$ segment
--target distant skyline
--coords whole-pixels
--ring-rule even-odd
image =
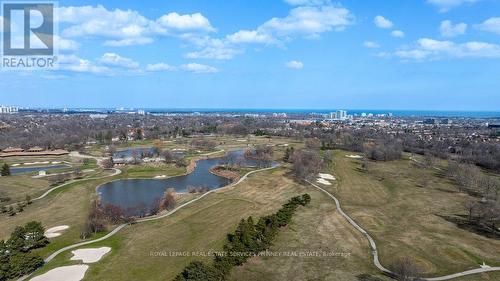
[[[52,71],[20,72],[0,71],[0,104],[27,107],[112,108],[123,107],[146,108],[229,108],[264,109],[271,108],[294,109],[360,109],[474,111],[500,111],[500,0],[489,0],[341,1],[318,0],[226,1],[177,0],[150,2],[108,0],[96,1],[58,1],[59,33],[56,42],[60,48],[60,69]]]

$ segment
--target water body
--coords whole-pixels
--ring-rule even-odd
[[[149,212],[154,205],[163,195],[167,188],[173,188],[178,192],[186,192],[189,186],[198,187],[205,187],[211,190],[219,188],[230,184],[231,180],[210,173],[209,169],[219,164],[238,163],[246,167],[263,165],[259,161],[243,158],[244,150],[229,152],[226,156],[218,158],[198,160],[196,167],[190,174],[164,179],[127,179],[110,182],[102,185],[98,187],[97,191],[100,196],[102,205],[111,204],[121,207],[128,214],[136,215]]]
[[[68,165],[50,165],[52,166],[34,167],[16,167],[10,168],[11,174],[16,175],[14,174],[30,173],[35,172],[52,170],[57,169],[66,168],[71,166]]]
[[[151,156],[155,155],[156,151],[155,148],[151,147],[145,147],[141,148],[131,148],[123,150],[116,151],[113,155],[113,158],[127,158],[135,156],[143,156],[141,155],[147,156]],[[172,151],[172,153],[176,156],[180,157],[184,156],[184,152],[180,151]]]

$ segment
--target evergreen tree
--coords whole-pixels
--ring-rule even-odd
[[[214,268],[210,266],[208,266],[202,262],[198,261],[193,261],[178,275],[176,276],[175,281],[213,281],[220,280],[218,277],[216,272]]]
[[[48,244],[49,242],[48,238],[44,236],[44,231],[45,231],[41,223],[36,221],[31,221],[33,222],[30,222],[25,225],[26,239],[25,244],[26,248],[31,249],[39,248],[44,246]]]
[[[11,174],[9,165],[6,163],[4,163],[2,167],[0,172],[1,176],[10,176]]]
[[[13,252],[16,251],[26,251],[25,244],[26,232],[24,227],[19,226],[15,228],[15,229],[11,234],[10,238],[7,241],[7,246],[9,250]]]
[[[226,251],[228,255],[215,255],[212,266],[205,265],[201,262],[192,262],[173,280],[177,281],[198,280],[225,280],[227,275],[231,271],[232,267],[242,265],[251,256],[268,248],[275,237],[280,227],[286,226],[291,220],[294,213],[299,206],[304,206],[310,203],[311,198],[309,194],[294,197],[287,202],[277,213],[259,218],[255,225],[252,217],[248,217],[247,220],[242,219],[239,223],[234,233],[227,234],[227,240],[223,247],[224,251]]]

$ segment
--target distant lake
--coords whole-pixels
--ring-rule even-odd
[[[219,188],[230,184],[231,180],[210,173],[209,169],[215,165],[230,163],[236,161],[243,166],[259,166],[258,161],[243,158],[244,151],[233,151],[222,157],[210,159],[198,160],[196,167],[190,174],[173,177],[165,179],[126,179],[109,182],[98,187],[97,191],[100,196],[101,205],[112,204],[120,207],[129,214],[136,215],[149,212],[154,205],[163,195],[167,188],[173,188],[178,192],[187,192],[188,186],[199,187],[205,187],[210,190]]]
[[[43,171],[58,169],[71,167],[68,165],[60,164],[62,165],[55,165],[40,167],[11,167],[10,170],[11,174],[16,175],[14,174],[29,173]]]

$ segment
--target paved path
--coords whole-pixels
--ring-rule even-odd
[[[101,179],[111,177],[121,174],[122,171],[119,169],[113,168],[110,170],[114,170],[114,173],[112,174],[99,177],[83,178],[84,179],[74,180],[70,181],[60,185],[52,188],[48,190],[43,194],[40,196],[36,198],[32,199],[32,201],[36,201],[42,199],[47,196],[52,192],[64,186],[83,181]]]
[[[335,201],[336,207],[339,213],[353,226],[366,237],[369,242],[372,252],[373,258],[373,262],[376,267],[383,272],[391,274],[393,273],[381,264],[379,259],[379,255],[376,244],[374,240],[369,234],[369,233],[360,226],[348,215],[342,210],[340,202],[336,197],[329,192],[317,185],[311,182],[307,181],[310,184],[324,193]],[[500,271],[500,267],[486,267],[482,268],[479,268],[448,275],[438,277],[422,278],[422,280],[435,281],[449,280],[452,279],[469,275],[487,272],[496,271]]]
[[[231,187],[235,186],[239,184],[245,180],[248,176],[255,173],[264,171],[276,168],[277,166],[261,169],[249,172],[243,176],[240,180],[225,187],[209,191],[198,197],[177,207],[171,211],[165,214],[146,218],[136,220],[135,224],[144,222],[153,221],[165,218],[175,213],[179,210],[195,202],[212,193]],[[107,239],[114,235],[122,229],[129,224],[123,224],[118,226],[106,235],[100,238],[93,240],[82,242],[75,244],[67,246],[58,250],[45,259],[45,263],[48,263],[61,253],[71,249],[90,244],[102,241]]]

